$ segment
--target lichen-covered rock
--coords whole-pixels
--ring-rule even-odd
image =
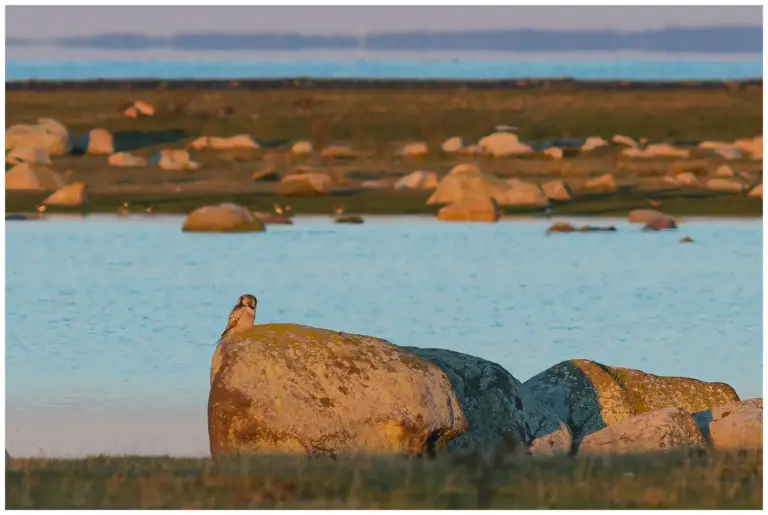
[[[398,155],[409,157],[418,157],[423,156],[428,154],[428,147],[426,143],[422,142],[413,142],[405,145],[398,151]]]
[[[87,203],[88,199],[86,184],[82,182],[76,182],[65,186],[51,195],[43,201],[43,205],[56,206],[66,206],[70,207],[81,206]]]
[[[160,159],[158,165],[161,169],[168,170],[194,170],[199,168],[199,164],[191,160],[190,154],[187,150],[179,149],[163,149],[160,154]]]
[[[449,381],[438,367],[382,339],[292,324],[263,324],[219,342],[211,362],[211,388],[207,406],[211,455],[242,451],[292,452],[309,454],[353,452],[418,454],[467,431],[467,422]]]
[[[640,414],[611,425],[588,435],[581,441],[578,452],[579,456],[604,453],[611,454],[622,454],[665,451],[680,447],[702,447],[706,444],[704,437],[689,412],[681,408],[671,407],[656,410]]]
[[[711,179],[706,182],[706,187],[711,190],[715,191],[735,193],[742,193],[746,187],[742,183],[732,179],[714,178],[716,179]]]
[[[564,153],[562,149],[558,147],[549,147],[542,152],[544,156],[548,157],[554,160],[562,160]]]
[[[714,449],[730,450],[735,449],[758,449],[763,447],[763,407],[762,398],[755,398],[714,407],[711,412],[706,431]]]
[[[147,162],[144,158],[125,152],[119,152],[109,156],[107,160],[108,165],[112,166],[133,167],[146,166]]]
[[[85,151],[88,154],[110,154],[114,153],[114,142],[113,135],[105,129],[92,129],[87,135],[87,141]]]
[[[599,192],[612,193],[618,191],[618,186],[614,176],[608,173],[606,173],[589,180],[585,183],[585,188],[595,192]]]
[[[235,204],[229,203],[224,203],[216,205],[204,206],[194,210],[188,214],[183,225],[182,230],[186,232],[257,232],[266,230],[264,223],[253,215],[246,207]]]
[[[36,124],[27,125],[23,124],[14,125],[6,130],[6,136],[5,149],[10,150],[18,148],[37,148],[45,150],[50,155],[59,155],[68,154],[71,150],[71,136],[67,128],[55,120],[47,118],[40,118]]]
[[[518,181],[512,183],[491,175],[482,173],[476,165],[462,164],[454,167],[439,183],[436,190],[427,201],[428,205],[441,204],[451,204],[467,198],[477,198],[492,197],[499,205],[506,206],[535,207],[546,207],[550,201],[537,185]]]
[[[723,165],[718,166],[715,172],[715,177],[728,178],[736,176],[734,172],[730,166],[726,164],[721,164]]]
[[[444,141],[441,146],[442,151],[447,154],[460,152],[464,147],[464,143],[461,137],[455,136],[457,137],[452,137]]]
[[[587,152],[610,144],[599,136],[592,136],[587,138],[581,147],[581,152]]]
[[[493,198],[476,194],[472,196],[465,197],[447,206],[441,208],[438,212],[437,219],[441,221],[470,222],[494,222],[498,221],[500,214],[497,203]]]
[[[710,383],[690,378],[658,376],[637,370],[608,366],[588,360],[577,359],[562,362],[540,373],[523,383],[536,399],[548,406],[567,424],[576,439],[636,415],[661,408],[678,407],[692,413],[706,410],[718,405],[740,400],[733,387],[723,383]]]
[[[506,434],[518,438],[535,454],[568,453],[571,447],[571,438],[568,429],[551,410],[541,404],[524,388],[522,384],[500,365],[477,357],[443,349],[424,349],[413,347],[402,348],[437,366],[446,374],[468,423],[468,431],[447,442],[446,446],[449,451],[466,450],[489,450],[498,447]]]

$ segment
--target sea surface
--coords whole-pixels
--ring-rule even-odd
[[[148,78],[181,79],[280,78],[285,77],[411,79],[471,79],[556,78],[636,80],[732,80],[763,77],[761,54],[718,55],[631,53],[627,52],[556,54],[491,53],[448,55],[413,54],[289,53],[267,55],[244,52],[220,53],[202,52],[107,52],[53,49],[43,58],[28,58],[23,48],[10,50],[6,62],[6,81],[36,79],[67,80]],[[35,46],[33,55],[40,56],[39,50]]]
[[[243,292],[258,296],[257,323],[290,322],[381,337],[400,345],[446,348],[496,361],[521,381],[565,359],[585,358],[662,375],[675,375],[730,383],[743,398],[762,396],[762,225],[759,219],[690,219],[676,232],[648,234],[622,220],[601,219],[591,223],[617,225],[618,233],[543,235],[550,221],[508,219],[496,224],[445,224],[426,217],[369,217],[363,226],[336,225],[324,217],[298,217],[294,226],[270,226],[267,232],[235,235],[181,233],[181,217],[51,217],[44,221],[6,222],[6,445],[12,456],[71,456],[102,453],[205,455],[208,451],[206,415],[210,358],[233,304]],[[692,236],[695,244],[678,244],[682,235]]]

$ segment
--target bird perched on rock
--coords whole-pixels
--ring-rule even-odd
[[[250,328],[254,325],[256,306],[257,308],[257,300],[254,295],[245,294],[240,296],[237,303],[230,313],[227,326],[221,336],[223,338],[231,334],[238,333]]]

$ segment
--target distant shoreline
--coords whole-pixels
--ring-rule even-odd
[[[286,78],[246,79],[235,78],[227,79],[100,79],[74,80],[23,80],[6,82],[6,91],[114,90],[152,90],[156,89],[173,90],[266,90],[282,89],[289,90],[358,89],[417,89],[448,90],[461,88],[478,89],[536,90],[543,89],[648,91],[657,90],[733,90],[763,87],[763,77],[741,80],[677,80],[673,81],[655,80],[588,80],[568,78],[467,79],[407,79],[327,78],[287,77]]]

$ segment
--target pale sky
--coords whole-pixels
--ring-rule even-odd
[[[396,6],[380,7],[301,7],[297,6],[173,7],[124,6],[118,7],[74,6],[6,6],[6,37],[42,38],[114,32],[139,32],[151,35],[170,35],[180,32],[216,31],[237,32],[263,32],[286,31],[310,34],[325,33],[357,33],[364,27],[368,32],[385,31],[540,28],[545,29],[603,29],[626,30],[658,29],[671,26],[762,25],[762,6],[678,6],[672,7],[650,6],[571,6],[407,7]]]

